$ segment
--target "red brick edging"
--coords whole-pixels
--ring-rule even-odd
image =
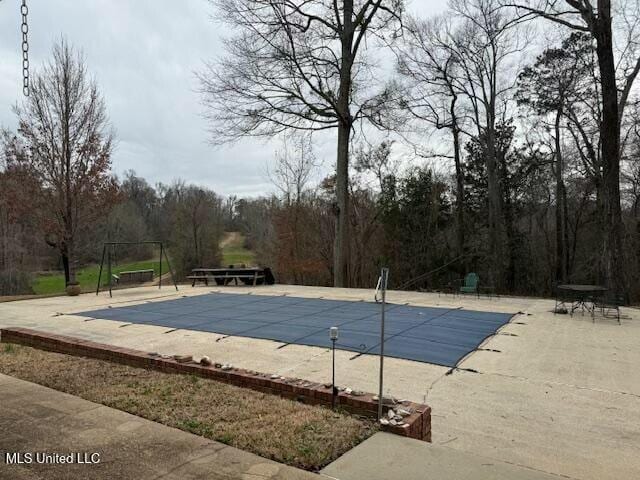
[[[204,366],[194,362],[181,363],[172,358],[164,358],[158,355],[67,336],[59,335],[23,328],[0,328],[0,342],[20,344],[54,352],[118,362],[131,366],[159,370],[164,372],[193,374],[242,387],[280,396],[309,404],[331,405],[332,400],[331,389],[317,383],[295,378],[274,378],[270,375],[238,368],[224,369],[216,365]],[[402,419],[403,425],[381,425],[381,429],[388,432],[425,441],[431,441],[431,408],[427,405],[404,401],[399,407],[412,413]],[[367,393],[355,395],[340,392],[337,397],[337,405],[350,412],[371,417],[377,417],[378,402],[373,399],[374,395]],[[385,414],[390,407],[384,406]]]

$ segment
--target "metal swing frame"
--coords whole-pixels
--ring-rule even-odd
[[[112,248],[121,245],[155,245],[160,247],[159,262],[159,289],[162,288],[163,256],[165,260],[174,286],[177,292],[178,291],[178,287],[175,276],[162,241],[139,241],[135,242],[104,242],[103,247],[99,272],[96,291],[96,295],[98,295],[100,291],[102,274],[106,256],[107,262],[108,288],[110,297],[112,297],[113,284],[112,265]]]

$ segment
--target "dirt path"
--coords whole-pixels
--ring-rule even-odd
[[[223,238],[220,243],[220,249],[231,246],[236,246],[241,247],[243,244],[243,235],[239,232],[225,232]]]
[[[167,272],[164,272],[162,276],[162,281],[163,285],[171,285],[173,284],[173,280],[171,276],[171,273]],[[154,280],[149,282],[147,282],[139,286],[158,286],[159,282],[159,277],[154,276]]]

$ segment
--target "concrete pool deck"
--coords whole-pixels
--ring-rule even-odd
[[[387,294],[390,302],[433,307],[444,306],[496,312],[522,312],[463,360],[452,374],[447,367],[399,359],[385,359],[385,391],[397,397],[428,403],[433,409],[432,420],[433,442],[449,449],[535,470],[576,479],[640,478],[640,312],[627,308],[621,326],[615,320],[598,318],[593,323],[589,315],[553,315],[554,300],[530,298],[481,298],[392,291]],[[275,285],[258,287],[184,287],[179,291],[149,287],[115,291],[112,300],[107,294],[49,298],[0,303],[0,327],[20,326],[148,351],[170,354],[208,355],[215,361],[250,369],[325,382],[330,376],[330,352],[323,348],[294,345],[284,347],[278,342],[151,326],[104,320],[93,320],[72,314],[86,310],[202,294],[212,291],[354,300],[373,300],[372,290]],[[376,356],[363,355],[351,360],[353,352],[338,351],[336,378],[340,385],[367,391],[377,391],[378,361]]]

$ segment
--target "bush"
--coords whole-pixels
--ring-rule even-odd
[[[0,270],[0,296],[34,294],[31,284],[32,279],[30,273],[14,270]]]

